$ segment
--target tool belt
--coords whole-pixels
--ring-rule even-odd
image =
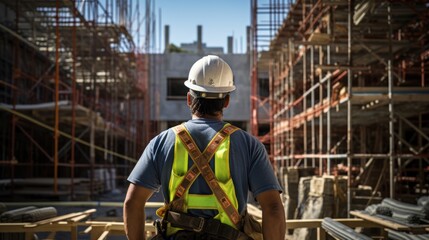
[[[213,238],[207,237],[207,239],[244,239],[248,240],[252,239],[242,232],[226,224],[221,223],[218,219],[207,219],[200,217],[195,217],[188,214],[171,211],[167,211],[164,220],[168,223],[173,227],[181,228],[189,232],[209,236]]]

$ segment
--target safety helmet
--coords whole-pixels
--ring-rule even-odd
[[[187,87],[195,92],[197,92],[200,97],[207,98],[223,98],[229,93],[235,90],[232,71],[230,67],[224,60],[217,56],[213,55],[209,55],[200,59],[194,63],[190,70],[188,78],[184,83]]]

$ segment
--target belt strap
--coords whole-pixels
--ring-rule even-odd
[[[198,147],[183,124],[175,127],[174,129],[194,163],[190,170],[186,174],[184,179],[176,191],[176,196],[180,198],[187,189],[200,173],[201,173],[210,188],[232,223],[238,227],[240,222],[240,216],[238,212],[234,207],[225,192],[221,189],[213,171],[208,163],[211,159],[219,146],[225,139],[225,138],[238,129],[237,127],[228,124],[220,131],[219,131],[211,141],[202,154]]]
[[[201,217],[195,217],[187,214],[170,211],[168,211],[166,215],[166,221],[170,223],[174,227],[178,227],[190,231],[200,233],[208,234],[227,239],[251,239],[247,235],[240,231],[226,224],[221,223],[218,219],[205,219]]]

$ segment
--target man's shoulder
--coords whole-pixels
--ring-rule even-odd
[[[239,137],[243,139],[247,139],[251,141],[254,141],[259,142],[259,140],[254,136],[248,132],[244,130],[243,129],[236,126],[233,126],[237,128],[237,129],[232,135],[235,137]]]
[[[174,139],[174,132],[172,128],[168,128],[168,129],[161,131],[159,134],[152,138],[151,143],[156,145],[159,144],[167,142],[165,141],[169,141],[173,139]]]

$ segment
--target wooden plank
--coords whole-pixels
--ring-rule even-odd
[[[247,204],[247,210],[249,214],[257,218],[257,219],[261,219],[262,217],[262,210],[259,209],[253,205],[249,204]]]
[[[71,240],[78,240],[78,227],[75,225],[74,225],[70,228]]]
[[[321,223],[324,219],[294,219],[290,220],[286,220],[286,229],[305,228],[319,228],[321,227]],[[364,219],[354,218],[350,219],[346,218],[340,218],[338,219],[334,219],[334,220],[352,228],[361,227],[371,228],[372,227],[384,227],[381,225]]]
[[[294,219],[292,220],[286,220],[286,227],[287,229],[304,228],[319,228],[321,227],[321,223],[323,219]]]
[[[0,233],[3,233],[30,232],[28,233],[41,232],[60,231],[69,231],[70,227],[69,225],[59,224],[48,225],[48,224],[37,226],[36,228],[32,228],[24,227],[29,224],[31,223],[0,223]]]
[[[69,219],[68,222],[73,223],[79,222],[84,219],[87,218],[88,218],[89,214],[85,214]]]
[[[364,219],[356,218],[350,218],[352,219],[344,218],[340,218],[338,219],[334,219],[334,220],[347,226],[353,228],[361,227],[366,228],[378,228],[382,227],[381,225]]]
[[[85,233],[90,233],[91,239],[104,239],[109,235],[125,235],[124,224],[123,222],[112,222],[92,221],[88,221],[84,223],[91,225],[85,231]],[[145,231],[147,235],[148,236],[152,236],[155,234],[156,230],[154,226],[153,227],[153,223],[148,222],[146,223],[145,224]]]
[[[92,226],[90,233],[90,239],[99,239],[99,237],[103,234],[104,230],[104,225],[100,225],[98,226]]]
[[[88,226],[82,233],[87,234],[89,234],[92,230],[92,226]]]
[[[108,235],[109,235],[110,231],[111,230],[104,230],[102,234],[98,237],[98,240],[105,240]]]
[[[426,225],[421,227],[417,226],[416,227],[412,227],[394,222],[379,218],[379,217],[369,215],[359,211],[351,211],[350,214],[357,217],[376,223],[390,229],[393,229],[399,231],[413,231],[426,227]]]
[[[110,224],[110,229],[113,230],[117,230],[124,231],[124,223],[122,222],[115,222],[97,221],[87,221],[83,224],[88,225],[89,225],[93,227],[106,226],[104,225]],[[154,227],[152,222],[146,222],[145,225],[145,230],[148,231],[156,231],[156,228]]]
[[[326,232],[323,228],[319,227],[318,229],[317,227],[317,239],[320,240],[325,240],[326,238]]]
[[[36,227],[40,225],[48,224],[65,220],[72,218],[74,218],[83,214],[90,214],[96,211],[96,209],[90,209],[83,212],[79,212],[71,213],[64,215],[48,219],[47,219],[37,222],[25,225],[25,227]]]
[[[98,240],[103,240],[108,236],[110,231],[110,226],[112,225],[108,224],[107,224],[104,229],[104,230],[100,236],[99,235]]]

